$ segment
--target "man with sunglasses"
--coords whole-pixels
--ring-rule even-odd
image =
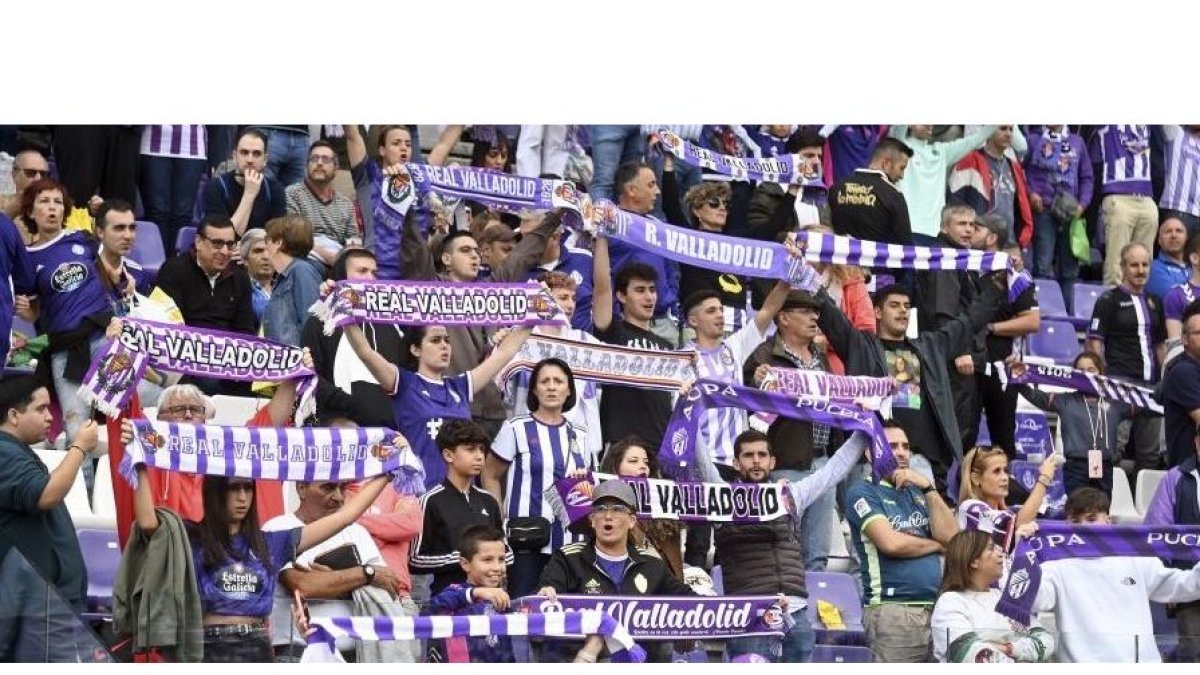
[[[336,192],[333,185],[338,169],[338,157],[332,144],[321,139],[312,143],[309,149],[305,179],[285,188],[286,212],[303,216],[313,225],[314,247],[309,257],[319,258],[325,265],[330,265],[344,246],[360,241],[360,235],[354,212],[354,204],[346,197]]]
[[[0,209],[11,218],[16,218],[20,212],[20,205],[21,197],[26,187],[38,180],[50,177],[49,165],[45,157],[38,150],[25,150],[16,154],[12,168],[12,177],[16,192],[10,195],[0,195]]]
[[[230,264],[239,240],[234,225],[229,219],[210,216],[198,226],[194,250],[168,259],[159,270],[157,285],[175,301],[187,325],[248,334],[256,333],[257,327],[252,302],[252,291],[249,277],[243,266]],[[192,380],[207,394],[249,395],[248,383],[200,379]]]

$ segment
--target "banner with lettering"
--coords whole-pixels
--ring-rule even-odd
[[[586,517],[591,508],[591,499],[580,486],[595,485],[608,480],[622,480],[630,485],[638,499],[637,519],[665,519],[695,522],[762,522],[790,516],[786,491],[780,483],[708,483],[622,476],[594,472],[587,478],[570,477],[558,480],[547,490],[545,495],[560,522],[567,526]]]
[[[804,248],[804,257],[806,261],[874,268],[917,270],[951,270],[985,272],[1007,271],[1008,297],[1011,302],[1034,283],[1026,271],[1018,271],[1007,253],[944,247],[932,247],[883,243],[805,230],[796,234],[798,244]]]
[[[521,373],[530,372],[537,363],[548,358],[558,358],[569,364],[576,379],[606,384],[620,385],[675,392],[686,382],[695,379],[695,351],[660,351],[578,341],[549,335],[535,334],[526,340],[517,354],[494,379],[501,391],[507,391],[512,378]]]
[[[321,482],[358,480],[384,474],[394,474],[393,484],[400,493],[419,494],[424,490],[424,470],[420,460],[401,434],[386,428],[243,427],[179,423],[134,419],[134,435],[118,468],[122,476],[132,487],[137,485],[136,465],[144,464],[150,467],[184,473],[285,481]]]
[[[1128,557],[1156,557],[1165,561],[1200,562],[1200,526],[1080,525],[1051,521],[1040,521],[1038,533],[1028,538],[1019,540],[1013,556],[1011,569],[1000,600],[995,608],[997,612],[1023,625],[1028,625],[1041,583],[1042,573],[1040,566],[1045,563],[1060,560],[1117,556]]]
[[[717,153],[689,142],[669,130],[662,129],[657,132],[663,149],[687,164],[708,170],[740,180],[762,181],[805,185],[803,186],[824,187],[820,163],[810,164],[798,155],[788,154],[772,158],[739,157]]]
[[[711,408],[734,407],[786,417],[846,430],[864,432],[870,440],[871,463],[875,478],[888,477],[897,466],[877,415],[851,402],[804,395],[797,397],[710,380],[697,380],[688,393],[677,400],[659,451],[660,468],[664,474],[677,478],[687,478],[699,472],[696,444],[702,413]]]
[[[309,621],[313,632],[306,637],[307,645],[300,662],[337,662],[342,660],[336,648],[336,639],[344,637],[373,641],[408,641],[496,635],[569,638],[582,638],[588,635],[603,635],[613,662],[645,662],[645,650],[636,644],[626,627],[609,615],[598,611],[575,612],[490,614],[454,616],[372,616],[314,617]]]
[[[305,378],[298,388],[296,419],[298,424],[315,412],[314,394],[316,382],[315,372],[303,364],[303,352],[301,348],[243,334],[123,317],[121,333],[96,358],[85,376],[80,393],[81,399],[111,417],[116,417],[127,403],[147,367],[190,375],[237,381],[276,381]]]
[[[323,321],[324,334],[331,335],[335,329],[350,324],[374,323],[381,324],[464,326],[501,326],[566,325],[566,320],[559,307],[543,286],[535,283],[481,283],[459,284],[444,282],[406,281],[338,281],[328,295],[310,306],[310,312]]]
[[[633,638],[641,640],[720,639],[755,636],[781,636],[790,628],[786,624],[789,616],[783,611],[777,596],[736,596],[702,597],[569,595],[558,595],[555,602],[543,596],[528,596],[518,599],[516,605],[523,611],[550,615],[561,612],[600,611],[614,618],[629,631]]]
[[[1108,400],[1119,401],[1160,415],[1164,413],[1163,405],[1156,400],[1153,389],[1102,375],[1085,372],[1074,368],[1056,365],[1029,363],[1023,364],[1024,372],[1019,376],[1012,375],[1013,367],[1001,362],[996,362],[990,365],[998,372],[1003,374],[1002,381],[1013,384],[1041,384],[1067,388],[1086,394],[1100,397]]]

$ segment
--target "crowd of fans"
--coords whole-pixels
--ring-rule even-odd
[[[187,326],[258,336],[304,349],[319,378],[311,426],[395,428],[425,460],[426,490],[420,497],[398,493],[387,481],[282,483],[142,470],[117,523],[131,575],[171,587],[137,602],[173,602],[194,623],[132,658],[244,662],[296,660],[311,616],[503,613],[521,595],[695,595],[717,565],[725,595],[779,595],[793,625],[780,641],[738,637],[723,644],[724,658],[809,662],[815,650],[805,573],[825,571],[842,518],[849,523],[867,649],[884,662],[1158,660],[1148,604],[1173,602],[1181,659],[1194,660],[1200,633],[1200,573],[1176,562],[1137,557],[1048,562],[1036,606],[1054,626],[1011,624],[994,610],[1015,540],[1035,535],[1053,483],[1066,485],[1065,519],[1081,528],[1107,526],[1115,471],[1166,470],[1146,523],[1200,526],[1196,468],[1200,439],[1200,125],[1125,126],[708,125],[664,127],[715,153],[744,157],[797,156],[804,174],[791,184],[729,180],[663,153],[657,126],[445,126],[424,146],[414,125],[206,125],[22,127],[4,135],[11,185],[0,189],[0,265],[13,291],[0,293],[0,316],[19,325],[6,354],[36,351],[37,373],[8,369],[0,393],[0,562],[19,553],[77,613],[85,610],[88,573],[64,499],[80,472],[92,499],[100,432],[78,390],[118,319],[175,317]],[[777,242],[799,229],[888,243],[1003,252],[1038,279],[1054,280],[1074,315],[1072,285],[1087,278],[1110,286],[1096,302],[1072,367],[1157,389],[1164,414],[1087,393],[1008,383],[995,364],[1006,361],[1018,377],[1041,322],[1036,285],[1011,298],[995,276],[959,270],[915,271],[815,263],[820,291],[683,264],[601,235],[591,238],[564,228],[562,211],[506,213],[470,201],[430,200],[395,239],[379,237],[372,199],[381,181],[410,163],[457,164],[526,176],[565,179],[631,213],[714,234]],[[882,424],[899,469],[873,481],[860,439],[837,428],[730,408],[707,411],[698,441],[709,481],[790,482],[797,500],[794,520],[720,524],[637,519],[634,491],[618,480],[594,487],[591,515],[578,527],[561,522],[543,493],[554,481],[591,472],[653,477],[676,395],[664,390],[578,380],[564,360],[546,358],[505,392],[493,380],[531,334],[644,349],[692,352],[698,377],[758,388],[772,366],[893,380],[895,387]],[[309,310],[333,281],[377,279],[543,283],[570,326],[494,328],[427,325],[349,325],[327,334]],[[294,380],[274,386],[150,371],[140,383],[128,418],[154,407],[158,420],[201,423],[217,415],[213,396],[262,397],[251,426],[288,426],[297,398]],[[362,661],[514,661],[512,640],[490,637],[337,646]],[[79,656],[22,608],[6,562],[0,585],[0,657],[9,660],[74,660]],[[1062,451],[1044,457],[1032,488],[1010,477],[1019,396],[1058,417]],[[606,652],[594,635],[583,643],[540,643],[526,658],[592,663]],[[971,514],[1011,511],[1014,537],[999,548]],[[650,659],[667,661],[703,646],[664,642]],[[30,449],[43,441],[64,455],[53,471]],[[130,437],[129,427],[110,423],[109,451]],[[162,240],[163,261],[136,244],[143,237]],[[165,562],[162,539],[192,554]]]

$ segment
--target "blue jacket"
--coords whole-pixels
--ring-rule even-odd
[[[0,284],[0,354],[7,356],[10,346],[10,335],[13,321],[15,303],[13,292],[23,295],[32,295],[36,293],[34,269],[26,248],[14,222],[4,214],[0,212],[0,279],[11,280],[12,288],[6,283]]]
[[[1191,268],[1185,263],[1177,263],[1171,260],[1160,251],[1151,264],[1149,276],[1145,289],[1146,293],[1153,295],[1163,300],[1171,287],[1187,282],[1191,274]]]

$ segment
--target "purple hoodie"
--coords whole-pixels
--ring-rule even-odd
[[[1050,208],[1057,191],[1064,191],[1076,198],[1081,206],[1086,209],[1092,197],[1094,184],[1093,169],[1086,144],[1079,135],[1068,132],[1064,126],[1063,134],[1053,135],[1048,132],[1028,135],[1029,148],[1024,164],[1029,192],[1040,194],[1045,208]]]

